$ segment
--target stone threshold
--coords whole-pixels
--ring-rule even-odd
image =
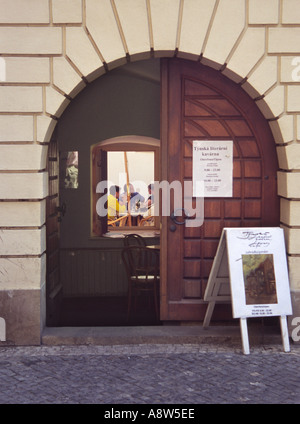
[[[240,326],[211,326],[205,329],[201,326],[189,325],[185,325],[175,326],[172,325],[168,326],[153,326],[131,327],[45,327],[42,334],[42,345],[52,346],[67,345],[100,345],[105,346],[139,344],[236,344],[241,344]],[[257,345],[276,344],[281,345],[282,341],[280,332],[277,327],[269,326],[264,327],[254,326],[249,326],[248,329],[250,345]]]

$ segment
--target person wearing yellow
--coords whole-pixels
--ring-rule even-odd
[[[126,206],[122,204],[119,202],[120,190],[119,186],[115,185],[110,187],[110,194],[108,195],[107,202],[107,213],[108,219],[114,219],[118,218],[120,213],[126,213]]]

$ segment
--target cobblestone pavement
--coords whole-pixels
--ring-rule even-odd
[[[224,347],[204,345],[123,345],[121,346],[59,346],[19,347],[0,347],[0,404],[9,404],[149,404],[236,404],[282,404],[287,403],[300,404],[300,346],[291,346],[291,352],[284,353],[281,346],[268,346],[251,349],[250,355],[244,355],[239,347]]]

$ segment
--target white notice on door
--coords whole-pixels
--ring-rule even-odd
[[[199,197],[203,196],[202,184],[204,183],[204,197],[232,197],[233,169],[233,140],[193,140],[193,197]]]

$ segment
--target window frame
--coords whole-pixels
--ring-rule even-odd
[[[107,216],[103,217],[98,217],[96,210],[96,204],[100,197],[106,193],[100,194],[96,193],[96,186],[100,180],[107,180],[107,166],[108,164],[107,153],[115,151],[126,152],[134,151],[139,152],[149,151],[154,153],[154,181],[160,181],[160,141],[154,138],[141,136],[124,136],[110,139],[92,145],[90,150],[91,164],[91,193],[90,197],[91,201],[91,238],[103,237],[117,232],[121,235],[130,232],[141,232],[145,234],[145,232],[153,233],[160,230],[160,216],[154,216],[154,226],[145,226],[115,227],[107,228]],[[97,167],[103,168],[97,171]]]

